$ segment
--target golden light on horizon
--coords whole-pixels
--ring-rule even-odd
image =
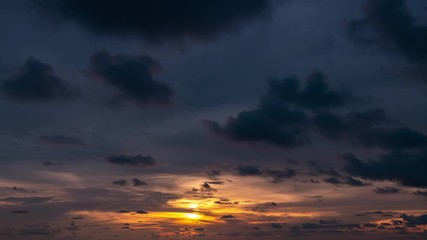
[[[196,213],[186,213],[185,216],[190,219],[198,219],[202,218],[202,216]]]

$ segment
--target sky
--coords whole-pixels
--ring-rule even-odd
[[[344,239],[427,239],[427,70],[427,2],[420,0],[214,0],[156,0],[0,0],[0,218],[0,239],[36,240],[185,239],[215,240]]]

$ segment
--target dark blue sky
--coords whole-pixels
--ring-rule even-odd
[[[159,1],[37,0],[0,1],[0,118],[0,224],[0,239],[87,239],[89,235],[96,239],[140,239],[146,237],[181,239],[281,239],[286,236],[304,239],[319,239],[317,233],[325,234],[322,239],[354,239],[424,237],[426,229],[427,159],[426,92],[427,32],[426,3],[421,0],[356,0],[352,1],[278,0]]]

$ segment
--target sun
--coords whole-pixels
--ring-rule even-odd
[[[200,219],[201,217],[201,215],[194,213],[186,213],[185,216],[190,219],[197,220],[195,219]]]

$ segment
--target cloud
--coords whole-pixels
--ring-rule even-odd
[[[237,175],[245,177],[246,176],[258,176],[266,178],[271,180],[272,183],[278,183],[290,178],[296,176],[296,171],[293,169],[287,168],[282,170],[272,169],[261,169],[257,167],[253,166],[240,166],[234,169]]]
[[[29,211],[27,210],[14,210],[9,213],[16,214],[29,214]]]
[[[424,191],[418,190],[412,193],[415,195],[422,196],[426,196],[427,198],[427,191]]]
[[[427,170],[427,152],[424,151],[420,152],[412,152],[408,153],[400,152],[394,152],[381,156],[378,160],[368,159],[366,162],[361,160],[352,154],[347,154],[342,157],[347,162],[343,170],[350,174],[367,179],[376,180],[385,180],[396,181],[404,185],[418,187],[427,187],[427,175],[425,174]]]
[[[400,189],[392,187],[377,187],[374,191],[375,193],[380,194],[396,194],[400,193]]]
[[[129,155],[120,155],[116,156],[112,156],[107,159],[111,164],[120,165],[125,165],[137,167],[141,167],[141,168],[153,166],[156,164],[156,160],[151,156],[133,155],[135,156]]]
[[[147,184],[146,182],[141,180],[137,178],[133,178],[132,180],[133,184],[133,186],[146,186]]]
[[[145,105],[150,104],[157,104],[164,105],[169,104],[174,93],[173,89],[166,83],[158,81],[153,78],[154,74],[159,72],[163,69],[160,64],[154,60],[148,55],[144,54],[135,56],[131,56],[123,54],[112,55],[105,50],[101,50],[95,53],[94,53],[90,60],[89,75],[115,88],[118,92],[112,101],[114,103],[119,103],[125,100]]]
[[[6,99],[18,102],[50,102],[60,100],[70,99],[78,95],[78,91],[67,84],[64,80],[57,76],[51,66],[34,58],[28,58],[23,67],[20,68],[19,72],[4,79],[3,78],[0,84],[0,94]]]
[[[340,185],[345,184],[347,185],[356,187],[369,186],[370,184],[355,178],[347,176],[348,177],[331,177],[324,180],[325,182],[336,185]]]
[[[73,137],[62,135],[42,135],[40,138],[40,140],[46,143],[54,145],[73,146],[86,146],[86,144],[81,140],[75,137]]]
[[[105,0],[101,2],[94,0],[31,0],[42,17],[53,22],[64,21],[72,22],[87,29],[94,34],[112,36],[129,36],[142,38],[150,42],[179,41],[188,39],[195,40],[207,40],[216,38],[223,32],[228,32],[236,29],[242,24],[259,18],[268,16],[272,9],[273,0],[236,0],[232,1],[222,0],[203,2],[196,0],[188,0],[183,2],[172,0],[160,0],[156,1],[144,0],[124,0],[119,2],[112,0]]]
[[[234,169],[236,170],[238,175],[241,176],[257,176],[261,175],[261,171],[258,167],[252,166],[241,166]]]
[[[422,21],[411,14],[409,9],[405,0],[368,0],[363,9],[364,17],[360,19],[355,19],[350,22],[348,29],[348,34],[350,38],[357,43],[368,46],[374,46],[392,54],[399,55],[406,59],[409,63],[417,65],[422,68],[427,62],[427,24],[421,24]]]
[[[127,180],[123,179],[122,180],[118,180],[111,182],[115,185],[122,186],[127,186],[128,184]]]
[[[241,112],[235,117],[229,117],[222,125],[215,121],[205,120],[204,123],[211,132],[233,142],[264,143],[285,148],[293,148],[311,143],[311,135],[315,134],[336,142],[343,142],[353,146],[368,148],[376,148],[394,151],[421,149],[427,148],[427,135],[405,126],[397,125],[388,117],[384,109],[376,108],[355,111],[353,110],[343,111],[343,107],[350,108],[352,104],[361,103],[360,98],[345,90],[335,90],[329,87],[321,72],[315,72],[307,77],[305,87],[301,89],[299,80],[294,77],[270,81],[268,94],[262,97],[256,109]]]
[[[408,8],[405,0],[368,0],[364,7],[364,18],[354,20],[350,23],[349,30],[350,37],[360,41],[365,44],[376,45],[386,50],[401,54],[411,62],[425,62],[427,59],[427,47],[426,43],[427,35],[427,25],[422,25],[418,23],[418,19],[412,16]]]
[[[420,216],[408,215],[404,214],[400,217],[402,217],[404,221],[405,221],[409,224],[414,225],[427,225],[427,214],[419,215]]]
[[[50,197],[8,197],[6,198],[2,198],[1,197],[0,202],[14,203],[17,204],[30,204],[45,203],[50,201],[54,198]]]
[[[22,228],[17,229],[19,235],[34,236],[38,236],[38,235],[42,236],[51,235],[55,235],[59,233],[60,233],[60,228],[51,226],[46,223],[37,223],[39,224],[28,225]]]

